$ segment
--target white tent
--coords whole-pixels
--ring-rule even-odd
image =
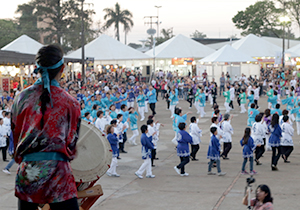
[[[262,36],[261,38],[274,44],[282,48],[283,46],[283,39],[281,38],[274,37],[270,37]],[[300,44],[300,40],[287,39],[286,37],[285,42],[285,49],[286,49],[296,46],[296,45]]]
[[[95,61],[99,61],[126,60],[146,59],[150,59],[150,57],[126,45],[125,45],[118,41],[104,34],[99,37],[91,42],[85,45],[85,56],[88,57],[93,57]],[[79,58],[81,58],[81,48],[79,48],[79,49],[69,54],[68,57]]]
[[[229,45],[226,45],[217,51],[200,60],[200,62],[243,62],[252,61],[256,61],[258,60],[254,59],[248,55],[235,49]]]
[[[35,40],[26,35],[23,35],[13,41],[2,48],[0,49],[2,50],[13,51],[21,53],[32,54],[36,55],[38,51],[43,45]]]
[[[277,54],[282,51],[282,48],[252,34],[249,34],[249,35],[236,42],[232,45],[232,47],[242,52],[251,56],[252,57],[276,57]]]
[[[215,52],[215,50],[204,45],[180,34],[176,36],[155,47],[155,58],[167,59],[176,57],[179,58],[202,58],[214,52]],[[144,54],[150,55],[149,56],[153,57],[153,49],[148,51]]]
[[[300,44],[299,44],[291,48],[290,48],[285,52],[288,53],[295,55],[295,57],[300,57]]]
[[[239,40],[236,40],[232,41],[228,41],[215,43],[211,44],[209,44],[205,45],[216,50],[218,50],[222,48],[224,46],[228,44],[228,45],[232,45],[234,43],[238,41]]]

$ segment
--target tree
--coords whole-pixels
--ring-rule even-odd
[[[106,12],[105,17],[104,15],[104,20],[106,20],[104,27],[105,30],[114,24],[114,26],[116,33],[116,37],[118,41],[120,41],[120,37],[119,24],[123,24],[125,33],[126,33],[132,28],[134,24],[131,18],[133,17],[132,13],[128,10],[121,10],[119,3],[117,3],[116,2],[114,10],[113,8],[106,8],[102,11]]]
[[[60,0],[33,0],[28,4],[24,4],[19,6],[17,12],[21,14],[21,17],[25,17],[29,19],[29,17],[32,19],[36,18],[39,30],[39,34],[43,37],[41,41],[46,44],[53,43],[57,43],[61,44],[65,52],[70,50],[74,50],[81,46],[81,18],[82,16],[80,0],[68,0],[64,1]],[[95,12],[92,10],[84,10],[83,16],[85,29],[85,43],[90,41],[96,37],[94,37],[95,31],[91,29],[92,21],[91,16]],[[30,27],[28,25],[24,25],[23,30],[30,30]],[[29,6],[35,6],[31,11],[31,17],[30,17]],[[21,18],[18,20],[21,21]]]
[[[259,1],[254,4],[247,7],[245,11],[239,11],[232,19],[233,22],[237,28],[242,29],[243,29],[242,35],[246,35],[251,33],[257,35],[273,34],[275,37],[279,37],[279,36],[278,32],[274,29],[280,25],[278,21],[278,19],[282,11],[281,9],[276,8],[274,2],[266,0],[263,1]]]
[[[17,38],[21,35],[19,28],[18,30],[18,25],[15,21],[8,19],[0,19],[0,48],[2,48],[3,47]]]
[[[189,36],[192,38],[206,38],[207,36],[207,35],[203,33],[198,31],[199,30],[195,30],[195,32],[194,32]]]
[[[291,0],[287,1],[281,0],[276,0],[279,2],[283,5],[284,10],[287,10],[282,12],[286,12],[287,11],[288,13],[297,24],[300,29],[300,0]]]
[[[168,40],[173,37],[174,37],[173,32],[173,28],[168,28],[170,29],[162,29],[160,34],[163,36],[158,37],[156,40],[156,46]]]

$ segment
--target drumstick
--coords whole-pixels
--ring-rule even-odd
[[[96,185],[92,187],[78,192],[78,198],[93,197],[91,196],[103,195],[103,193],[101,185]]]

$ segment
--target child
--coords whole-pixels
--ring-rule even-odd
[[[278,114],[274,114],[272,117],[271,123],[269,127],[270,132],[272,133],[269,139],[269,144],[272,148],[272,163],[271,167],[272,171],[276,171],[278,170],[277,165],[277,163],[280,157],[280,139],[282,136],[282,131],[279,125],[279,116]],[[277,153],[276,155],[276,151],[277,149]]]
[[[191,124],[189,126],[189,133],[192,137],[193,143],[191,145],[191,151],[192,149],[191,155],[192,161],[198,161],[198,159],[196,159],[196,154],[200,148],[200,145],[199,145],[201,141],[200,138],[202,135],[202,131],[198,126],[197,122],[196,117],[193,116],[191,119]]]
[[[288,158],[291,153],[293,150],[293,142],[292,137],[294,133],[294,129],[293,128],[290,124],[289,122],[289,118],[288,116],[284,116],[283,119],[284,123],[282,125],[282,137],[280,142],[282,158],[283,158],[285,163],[290,163],[290,161],[288,161]]]
[[[146,134],[148,133],[148,129],[147,125],[142,125],[141,128],[142,135],[141,136],[142,154],[142,158],[144,161],[144,163],[140,166],[139,170],[135,172],[135,174],[138,178],[142,179],[143,177],[142,175],[146,169],[146,177],[149,178],[155,178],[155,175],[152,174],[151,163],[151,150],[155,148],[154,147],[152,141],[152,136],[148,137]]]
[[[141,91],[140,89],[139,94],[137,98],[138,107],[138,111],[141,117],[140,121],[143,121],[145,117],[144,115],[145,111],[145,101],[146,99],[145,94],[144,96],[142,89]]]
[[[193,143],[192,138],[185,130],[186,128],[186,124],[182,122],[178,124],[179,131],[177,135],[177,143],[178,141],[177,150],[177,156],[179,156],[181,161],[180,165],[174,166],[175,171],[182,176],[189,176],[189,174],[185,172],[185,165],[189,163],[190,152],[189,151],[189,143],[191,144]],[[180,168],[180,172],[179,170]]]
[[[106,132],[107,134],[107,138],[111,146],[112,150],[112,159],[110,167],[107,171],[106,173],[108,176],[119,177],[121,176],[116,172],[116,168],[118,164],[117,158],[119,153],[118,141],[119,143],[118,136],[114,133],[114,129],[113,125],[109,125],[107,128]]]
[[[216,127],[211,127],[210,130],[211,134],[212,134],[207,154],[207,159],[211,159],[210,160],[208,167],[208,175],[213,175],[217,174],[211,171],[213,163],[216,162],[218,174],[218,176],[223,176],[227,173],[225,172],[221,172],[220,163],[220,145],[218,137],[217,139],[218,132]]]
[[[250,175],[258,174],[257,173],[257,172],[253,170],[253,151],[254,151],[256,147],[252,138],[250,135],[251,135],[251,129],[247,127],[245,130],[244,136],[240,142],[240,143],[243,148],[243,155],[244,161],[243,161],[241,174],[248,174],[248,173],[245,169],[246,164],[249,157],[250,169]]]
[[[260,156],[261,158],[264,152],[265,152],[264,143],[264,137],[266,136],[266,132],[265,125],[261,122],[263,115],[264,114],[258,114],[255,118],[255,122],[253,123],[251,133],[252,133],[251,137],[252,137],[256,146],[255,153],[255,159],[256,165],[261,165],[261,163],[259,162]]]
[[[129,143],[135,146],[137,145],[136,140],[136,136],[137,138],[139,134],[138,129],[137,120],[138,114],[132,106],[130,109],[129,107],[129,115],[130,123],[130,127],[133,133],[132,137],[130,138],[129,139]]]

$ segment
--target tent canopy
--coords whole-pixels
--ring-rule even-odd
[[[183,58],[202,58],[214,52],[215,52],[215,50],[204,45],[192,39],[191,39],[180,34],[176,36],[155,47],[155,57],[158,58],[176,58],[174,57]],[[153,49],[148,51],[144,54],[150,55],[149,56],[153,57]]]
[[[276,56],[278,52],[282,52],[282,48],[263,39],[256,36],[252,34],[250,34],[238,41],[233,44],[232,47],[242,52],[251,56],[252,57],[276,57]]]
[[[287,50],[286,53],[290,53],[291,55],[295,55],[292,57],[300,57],[300,44],[297,45]]]
[[[225,45],[225,46],[208,56],[200,60],[200,62],[243,62],[252,61],[256,61],[258,60],[254,59],[248,55],[235,49],[229,45]]]
[[[1,49],[1,50],[12,51],[20,53],[22,53],[36,55],[38,51],[43,45],[35,40],[26,35],[23,35],[13,41],[2,48]]]
[[[85,56],[88,57],[92,57],[96,60],[125,60],[146,59],[150,59],[150,57],[126,45],[125,45],[118,41],[106,35],[102,34],[102,35],[91,42],[85,45]],[[66,57],[81,58],[81,48],[80,48],[70,54]]]

